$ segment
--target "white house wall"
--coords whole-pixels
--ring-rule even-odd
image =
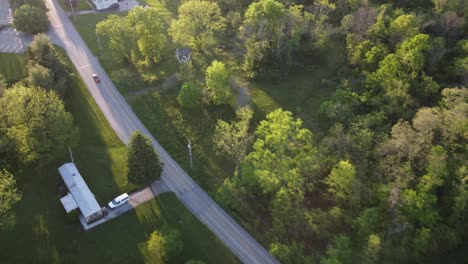
[[[99,10],[105,9],[110,7],[113,3],[114,4],[119,2],[116,0],[93,0],[93,2],[96,6],[96,9]]]

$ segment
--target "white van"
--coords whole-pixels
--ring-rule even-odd
[[[120,195],[110,202],[109,202],[108,206],[112,209],[120,206],[128,202],[129,198],[130,198],[128,194],[127,193],[123,193],[125,194]]]

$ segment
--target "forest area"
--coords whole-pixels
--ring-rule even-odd
[[[122,14],[95,18],[95,28],[75,20],[76,27],[95,55],[100,51],[101,62],[120,91],[144,90],[146,85],[158,83],[176,70],[180,86],[175,95],[156,92],[130,103],[134,111],[177,162],[186,161],[186,145],[173,143],[179,134],[202,134],[194,144],[195,170],[181,164],[195,179],[217,164],[230,174],[220,182],[204,183],[216,201],[248,223],[256,239],[282,263],[310,263],[333,264],[362,263],[460,263],[466,260],[468,227],[468,0],[214,0],[156,1],[148,0],[149,4],[162,2],[169,8],[163,16],[158,9],[138,7]],[[13,86],[0,79],[0,229],[13,226],[12,212],[22,196],[11,173],[31,163],[53,159],[52,155],[65,145],[74,145],[78,137],[72,117],[66,112],[62,100],[69,94],[70,71],[45,37],[40,34],[27,53],[28,77]],[[281,94],[293,99],[302,95],[292,88],[296,74],[310,68],[309,74],[319,70],[332,55],[345,58],[330,78],[318,80],[305,78],[303,90],[319,86],[328,96],[315,98],[317,113],[293,103],[276,102],[280,106],[268,112],[258,104],[237,105],[232,85],[240,79],[245,83],[281,83]],[[176,65],[174,47],[191,49],[191,60]],[[164,112],[164,106],[176,114],[164,116],[167,125],[154,121],[148,112]],[[211,155],[210,150],[219,158],[206,160],[216,164],[206,168],[198,168],[197,156]],[[198,116],[210,111],[214,113],[214,125]],[[104,52],[94,42],[97,35],[102,37]],[[146,103],[159,104],[154,98],[164,102],[151,109]],[[29,108],[17,108],[17,104],[27,104]],[[312,124],[304,116],[317,118]],[[69,130],[67,138],[59,131]]]
[[[288,79],[288,74],[294,71],[298,60],[335,40],[345,42],[347,64],[327,86],[334,88],[333,96],[320,104],[321,121],[330,125],[328,131],[316,137],[292,112],[279,109],[269,113],[259,124],[252,123],[252,109],[240,108],[236,113],[236,119],[230,122],[218,120],[213,139],[218,151],[234,160],[237,168],[234,176],[227,178],[218,193],[221,200],[242,214],[252,214],[241,204],[247,204],[262,219],[255,226],[265,234],[269,251],[283,263],[371,263],[438,262],[450,255],[449,262],[462,262],[467,236],[468,173],[467,169],[468,111],[468,47],[467,28],[468,2],[456,0],[386,1],[289,1],[262,0],[258,1],[216,1],[227,20],[226,30],[240,28],[231,32],[242,42],[242,60],[225,62],[248,78]],[[202,35],[187,41],[192,49],[205,55],[211,34]],[[179,8],[179,19],[172,23],[170,31],[177,41],[176,29],[183,22]],[[213,98],[207,69],[206,90],[201,92],[201,97]],[[195,89],[188,85],[180,91]]]

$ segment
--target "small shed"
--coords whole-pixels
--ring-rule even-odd
[[[82,177],[76,167],[74,163],[65,163],[58,169],[70,193],[60,199],[62,204],[67,212],[67,213],[77,208],[79,208],[85,219],[87,223],[91,223],[104,217],[103,213],[94,195],[90,190]]]
[[[182,63],[190,61],[191,51],[187,46],[186,48],[180,49],[176,49],[176,56],[179,63]]]

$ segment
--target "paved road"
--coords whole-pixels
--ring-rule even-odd
[[[242,228],[215,203],[169,155],[152,136],[133,112],[127,103],[117,90],[109,78],[60,7],[56,0],[47,0],[48,12],[52,27],[48,34],[54,42],[64,47],[99,107],[119,137],[124,143],[128,142],[132,132],[138,129],[150,137],[162,160],[165,164],[162,179],[169,189],[174,192],[183,204],[195,215],[244,263],[278,263],[278,261],[274,258]],[[97,86],[91,78],[93,73],[97,73],[101,78],[101,83]]]
[[[13,19],[12,18],[12,10],[10,9],[9,0],[0,0],[0,25],[8,24],[12,23]]]

